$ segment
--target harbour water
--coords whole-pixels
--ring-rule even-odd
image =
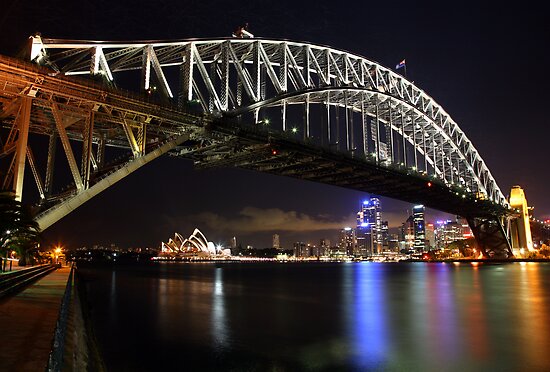
[[[550,371],[550,263],[473,264],[469,263],[357,263],[154,263],[145,265],[79,266],[81,284],[86,286],[93,328],[108,370],[116,371],[414,371]]]

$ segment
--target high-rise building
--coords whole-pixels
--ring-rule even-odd
[[[232,237],[230,241],[230,248],[236,248],[237,246],[237,241],[236,237]]]
[[[473,235],[469,226],[465,220],[458,216],[456,221],[448,220],[441,221],[437,221],[435,227],[435,246],[439,249],[443,249],[447,247],[450,243],[461,240],[467,239],[473,237]]]
[[[357,244],[355,255],[363,256],[367,256],[383,252],[382,251],[383,241],[383,231],[381,217],[381,209],[380,200],[374,196],[369,199],[362,202],[361,208],[357,215],[357,226],[356,230]]]
[[[435,248],[435,229],[434,224],[430,223],[428,223],[424,226],[426,226],[425,235],[426,233],[426,244],[430,250],[434,248]]]
[[[280,238],[279,234],[273,234],[272,239],[272,247],[276,249],[280,249]]]
[[[456,216],[456,222],[462,226],[462,228],[463,238],[466,239],[474,237],[473,234],[473,233],[466,219],[460,216]]]
[[[389,228],[388,221],[382,221],[381,224],[381,237],[383,249],[387,249],[389,245]]]
[[[407,253],[411,252],[414,248],[414,222],[413,217],[411,214],[401,226],[399,239],[400,241],[400,250],[406,251]]]
[[[339,245],[340,251],[346,252],[345,253],[350,256],[353,255],[356,249],[356,239],[355,230],[350,227],[346,227],[340,231],[340,240]]]
[[[388,241],[388,250],[391,252],[398,252],[400,251],[399,242],[399,238],[397,234],[389,234]]]
[[[321,240],[320,238],[319,251],[321,256],[327,256],[329,255],[331,246],[330,241],[329,239],[322,238]]]
[[[311,256],[311,250],[309,245],[304,242],[297,242],[295,243],[294,244],[294,253],[295,257],[307,257]]]
[[[421,252],[425,250],[426,243],[425,242],[426,237],[425,232],[425,218],[424,220],[425,207],[422,205],[415,205],[413,208],[414,237],[414,250],[417,252]]]

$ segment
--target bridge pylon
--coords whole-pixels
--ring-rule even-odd
[[[519,215],[512,217],[509,222],[509,234],[513,251],[515,256],[523,256],[525,253],[534,251],[530,223],[529,208],[526,199],[524,191],[520,186],[515,186],[511,188],[510,199],[510,203],[511,207],[517,210]]]

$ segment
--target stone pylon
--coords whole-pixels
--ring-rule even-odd
[[[513,252],[516,257],[524,256],[526,252],[534,251],[530,225],[529,207],[528,207],[524,191],[520,186],[515,186],[511,188],[510,199],[510,206],[518,211],[518,215],[510,220],[510,234]]]

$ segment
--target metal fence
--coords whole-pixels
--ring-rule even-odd
[[[65,347],[65,342],[67,330],[67,325],[74,281],[74,264],[71,269],[63,297],[58,318],[56,325],[52,347],[49,356],[46,371],[61,371],[63,364],[63,359]]]

